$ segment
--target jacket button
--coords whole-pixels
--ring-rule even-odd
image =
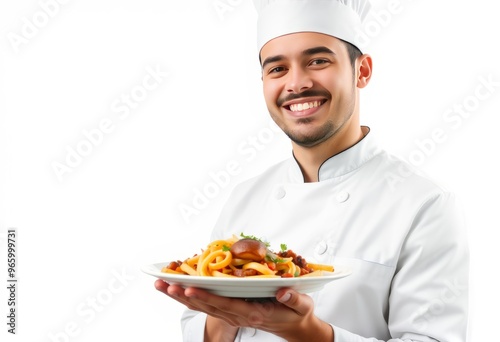
[[[275,190],[274,195],[275,199],[279,200],[280,199],[284,198],[286,194],[286,192],[283,187],[279,187]]]
[[[242,332],[242,335],[246,337],[252,337],[256,335],[257,330],[254,328],[241,328]]]
[[[317,244],[315,251],[317,254],[322,255],[327,251],[328,247],[327,243],[324,241],[322,241]]]
[[[339,203],[342,203],[346,201],[349,197],[349,193],[345,191],[342,191],[337,194],[336,199]]]

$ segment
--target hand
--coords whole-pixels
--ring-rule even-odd
[[[310,296],[285,288],[279,290],[276,295],[276,301],[260,302],[253,302],[242,299],[221,297],[197,288],[189,288],[185,289],[179,286],[170,285],[158,279],[154,287],[191,309],[205,313],[218,320],[207,319],[207,332],[211,329],[210,324],[224,324],[233,327],[251,327],[272,333],[290,341],[304,341],[314,336],[323,341],[333,341],[333,331],[330,325],[322,321],[314,315],[314,304]],[[233,333],[236,334],[237,328]]]

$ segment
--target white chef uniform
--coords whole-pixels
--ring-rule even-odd
[[[243,233],[264,238],[278,249],[282,242],[309,261],[346,267],[354,271],[350,276],[331,282],[318,292],[310,294],[314,300],[316,316],[334,326],[335,342],[396,341],[424,341],[461,342],[466,340],[468,301],[468,250],[463,219],[453,195],[416,171],[409,165],[383,151],[376,143],[372,132],[354,146],[326,160],[319,170],[319,182],[305,184],[297,162],[292,158],[276,165],[263,174],[239,185],[230,197],[216,225],[212,239],[226,238]],[[203,341],[205,314],[187,310],[182,319],[184,341]],[[240,328],[236,341],[283,341],[276,336],[251,328]],[[312,335],[310,341],[316,341]]]

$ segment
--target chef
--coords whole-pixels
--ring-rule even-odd
[[[255,2],[258,13],[258,39],[264,96],[271,117],[291,140],[292,154],[289,159],[274,165],[264,173],[237,186],[223,210],[213,232],[212,239],[223,239],[244,232],[277,244],[284,243],[311,262],[333,265],[339,269],[352,272],[349,276],[329,283],[320,291],[304,295],[286,287],[278,291],[274,302],[259,303],[221,297],[196,288],[183,288],[157,280],[156,288],[188,307],[181,320],[184,341],[333,341],[337,342],[410,341],[466,341],[468,316],[468,251],[464,224],[455,196],[401,160],[389,154],[377,144],[375,132],[360,124],[360,91],[369,84],[372,73],[372,58],[356,47],[356,35],[371,5],[366,0],[261,0]]]

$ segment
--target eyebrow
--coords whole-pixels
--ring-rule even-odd
[[[273,56],[266,58],[262,64],[262,68],[263,68],[268,64],[281,61],[282,60],[285,58],[283,55],[275,55],[277,56]]]
[[[334,55],[336,55],[333,51],[328,48],[324,46],[317,46],[319,47],[315,47],[304,50],[302,53],[303,56],[310,56],[318,54],[323,53]],[[281,61],[281,60],[285,59],[285,55],[275,55],[277,56],[273,56],[266,58],[262,64],[262,68],[264,68],[267,64]]]

